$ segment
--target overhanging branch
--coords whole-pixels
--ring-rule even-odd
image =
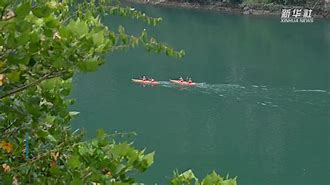
[[[35,80],[36,81],[30,83],[17,88],[12,90],[1,96],[0,95],[0,99],[3,99],[4,98],[12,95],[25,90],[26,89],[36,85],[40,83],[45,80],[57,77],[62,75],[63,74],[63,70],[62,72],[51,72],[47,74],[40,78],[41,79]]]

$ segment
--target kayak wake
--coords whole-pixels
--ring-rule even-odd
[[[155,86],[167,88],[172,88],[191,92],[200,94],[201,93],[206,95],[211,96],[222,98],[231,99],[237,102],[246,101],[250,102],[251,101],[261,106],[279,107],[280,104],[287,104],[284,102],[293,102],[295,103],[312,105],[322,107],[330,107],[330,102],[321,98],[329,98],[330,93],[328,90],[318,89],[306,89],[284,88],[270,88],[266,86],[262,85],[252,85],[244,86],[236,84],[207,84],[206,82],[196,83],[194,81],[193,85],[179,84],[179,81],[174,82],[172,81],[163,81],[149,82],[134,81],[144,86],[148,85],[151,86]],[[310,96],[311,93],[315,94],[315,96]]]
[[[305,104],[321,107],[330,107],[330,101],[324,101],[325,97],[329,98],[330,93],[326,90],[319,89],[313,90],[300,90],[289,88],[271,88],[266,86],[262,86],[252,85],[244,86],[236,84],[208,84],[204,82],[200,83],[197,83],[193,86],[183,86],[179,85],[166,81],[159,81],[159,87],[179,89],[193,93],[204,94],[210,96],[221,98],[226,98],[227,100],[231,100],[235,102],[249,102],[262,106],[268,106],[278,108],[287,103],[284,102],[292,102],[301,104]],[[311,96],[308,94],[313,92],[316,96]],[[309,92],[307,95],[306,92]]]

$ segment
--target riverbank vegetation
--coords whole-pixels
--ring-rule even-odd
[[[274,15],[276,16],[281,15],[283,9],[290,9],[294,8],[307,9],[312,9],[312,16],[319,18],[330,18],[330,2],[321,0],[124,0],[129,2],[147,4],[161,5],[165,6],[186,8],[195,9],[200,9],[231,12],[247,15]]]
[[[194,3],[207,4],[220,2],[221,3],[227,3],[238,4],[242,3],[247,4],[269,4],[274,3],[272,4],[289,5],[295,5],[300,6],[309,5],[322,4],[323,2],[324,1],[316,0],[167,0],[170,1],[185,2]]]
[[[175,50],[159,42],[147,34],[146,30],[142,30],[139,35],[130,35],[121,25],[116,29],[111,29],[102,23],[100,15],[123,16],[145,22],[151,25],[158,25],[162,18],[152,18],[130,7],[121,7],[118,3],[102,0],[97,1],[51,0],[24,0],[20,1],[2,0],[0,4],[0,120],[0,184],[115,184],[119,185],[136,184],[136,176],[140,173],[144,172],[153,164],[155,153],[137,149],[133,146],[131,137],[134,133],[106,133],[102,128],[97,132],[96,138],[89,140],[84,139],[84,133],[78,130],[72,131],[71,122],[79,113],[68,109],[74,103],[73,99],[68,98],[72,88],[72,78],[79,72],[94,72],[104,63],[104,55],[109,52],[122,51],[139,46],[153,52],[164,53],[169,56],[180,58],[184,56],[184,52]],[[192,172],[189,170],[182,173],[175,173],[169,183],[175,185],[183,184],[220,185],[235,185],[237,179],[223,178],[213,171],[202,180],[198,180]]]

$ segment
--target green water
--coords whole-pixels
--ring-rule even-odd
[[[198,176],[203,176],[214,169],[224,175],[238,176],[238,182],[242,185],[322,185],[330,184],[330,129],[329,125],[330,91],[330,21],[317,20],[312,24],[286,24],[280,23],[279,17],[248,17],[201,11],[150,7],[139,7],[148,14],[163,17],[162,24],[156,28],[147,26],[143,23],[119,18],[107,18],[103,20],[111,26],[116,26],[119,22],[124,25],[133,33],[137,33],[146,27],[152,35],[176,48],[184,48],[188,55],[181,61],[161,55],[147,53],[142,49],[137,49],[124,53],[109,54],[106,59],[106,64],[96,73],[84,74],[75,79],[74,97],[78,100],[73,109],[82,112],[74,123],[74,128],[84,127],[88,132],[88,137],[94,136],[97,128],[104,128],[109,131],[135,131],[139,134],[135,139],[135,146],[156,152],[155,164],[139,178],[148,184],[166,184],[166,176],[171,176],[174,169],[184,170],[193,169]],[[192,76],[199,85],[193,88],[182,88],[169,84],[165,80],[181,76]],[[158,87],[145,87],[131,83],[130,79],[145,74],[162,81]]]

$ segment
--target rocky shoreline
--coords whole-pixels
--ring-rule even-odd
[[[236,5],[228,3],[220,2],[209,4],[202,5],[197,3],[192,3],[175,1],[163,0],[126,0],[126,1],[135,3],[144,4],[148,4],[158,6],[177,7],[181,8],[194,9],[210,10],[215,11],[220,11],[233,13],[245,15],[264,16],[281,16],[282,9],[289,8],[293,9],[293,5],[289,7],[288,6],[272,4],[258,4],[252,5],[238,4]],[[314,10],[313,11],[312,16],[315,18],[325,18],[330,19],[330,9],[322,6],[316,6],[310,9]],[[309,7],[294,7],[295,8],[311,8]]]

